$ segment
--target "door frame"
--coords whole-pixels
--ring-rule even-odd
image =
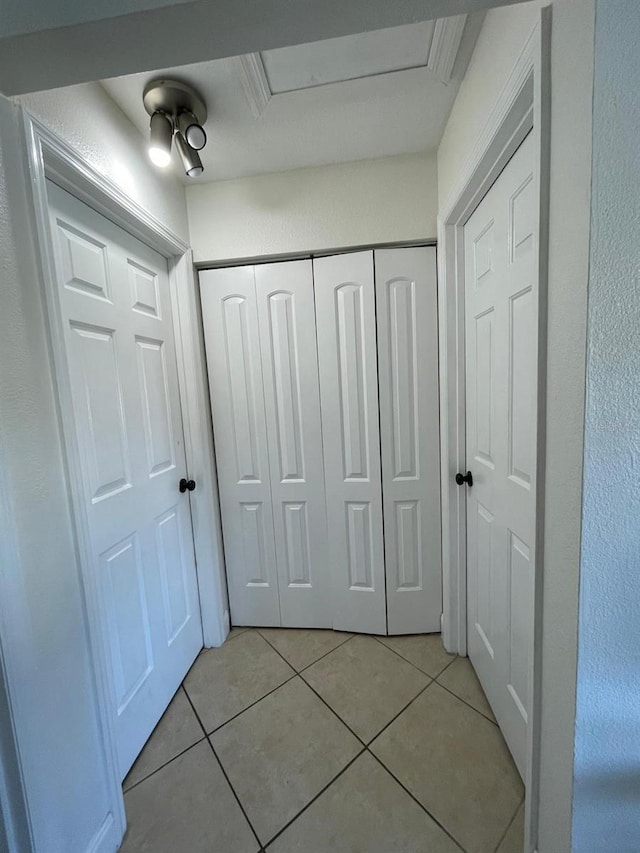
[[[541,677],[543,513],[545,456],[546,384],[546,330],[550,113],[550,41],[551,9],[545,6],[514,65],[452,192],[440,209],[438,219],[438,293],[439,315],[441,486],[443,562],[443,607],[442,628],[443,642],[448,651],[467,656],[466,494],[455,482],[454,474],[466,468],[466,443],[464,225],[529,132],[533,133],[538,171],[539,242],[538,258],[538,316],[536,506],[535,540],[532,547],[534,568],[534,621],[533,658],[530,664],[530,694],[532,698],[527,750],[525,850],[536,850],[539,794]]]
[[[55,267],[46,184],[49,179],[167,258],[186,459],[189,475],[198,481],[199,488],[190,495],[192,526],[204,645],[208,647],[222,645],[229,631],[229,618],[214,456],[205,385],[205,375],[194,266],[189,246],[90,164],[62,139],[24,110],[23,124],[25,133],[28,177],[33,205],[36,247],[44,298],[44,307],[55,379],[58,414],[61,426],[81,575],[81,583],[97,691],[98,711],[103,729],[108,777],[113,784],[123,831],[125,826],[124,807],[118,773],[111,713],[115,692],[110,673],[106,627],[97,580],[89,568],[92,562],[87,513],[84,505],[79,446],[71,401],[71,388],[64,346],[62,319],[55,294]]]

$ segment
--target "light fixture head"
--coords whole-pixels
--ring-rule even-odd
[[[177,124],[177,128],[191,148],[198,151],[205,147],[207,139],[205,130],[198,122],[193,113],[184,111],[178,115]]]
[[[151,115],[150,126],[150,133],[149,156],[152,162],[156,165],[163,168],[169,165],[171,157],[171,144],[173,133],[173,126],[169,117],[160,111],[156,111]]]
[[[175,136],[176,145],[185,173],[190,177],[195,177],[201,175],[204,170],[199,154],[188,144],[180,131],[176,131]]]
[[[175,130],[176,145],[187,175],[192,176],[202,174],[203,166],[197,151],[203,149],[206,143],[206,135],[204,127],[207,117],[206,105],[198,93],[190,85],[174,80],[161,79],[152,81],[144,88],[143,101],[146,110],[151,117],[151,136],[149,154],[153,162],[159,166],[166,166],[170,161],[171,140]]]

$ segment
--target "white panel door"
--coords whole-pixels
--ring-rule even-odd
[[[434,248],[423,247],[375,250],[380,422],[381,438],[388,634],[439,632],[442,606],[438,367],[436,259]]]
[[[473,475],[473,486],[467,488],[468,652],[521,773],[525,775],[527,724],[531,701],[530,685],[533,633],[533,555],[535,528],[535,486],[538,292],[536,259],[538,235],[533,136],[529,134],[465,226],[467,464]]]
[[[315,292],[329,542],[329,559],[334,577],[332,598],[335,629],[385,634],[387,630],[386,615],[378,398],[373,253],[368,251],[321,258],[314,261]]]
[[[115,699],[114,718],[120,770],[123,778],[181,682],[202,645],[202,637],[188,493],[180,494],[178,481],[187,476],[166,260],[59,187],[48,183],[52,235],[56,261],[58,305],[65,330],[65,344],[94,569],[97,574],[112,669],[110,677]]]
[[[254,268],[261,348],[271,479],[271,490],[278,574],[281,623],[284,627],[331,628],[333,623],[330,605],[331,582],[327,552],[327,530],[318,373],[312,264],[309,260],[258,265]]]
[[[227,268],[200,272],[200,288],[211,401],[226,564],[232,623],[236,625],[276,627],[281,625],[267,435],[254,270],[252,266]]]

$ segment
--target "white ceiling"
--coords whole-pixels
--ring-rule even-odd
[[[201,154],[206,171],[200,178],[186,179],[177,161],[171,165],[175,174],[189,184],[383,156],[434,150],[439,142],[463,72],[480,24],[470,16],[465,28],[464,17],[415,24],[255,54],[241,58],[224,59],[102,81],[104,88],[146,137],[149,119],[142,104],[142,92],[147,81],[161,76],[184,80],[198,89],[208,105],[207,146]]]

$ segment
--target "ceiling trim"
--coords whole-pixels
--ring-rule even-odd
[[[260,53],[255,52],[235,57],[234,61],[239,75],[243,90],[251,108],[254,118],[258,119],[266,108],[272,96],[262,59]]]
[[[446,85],[451,81],[453,69],[460,46],[468,15],[458,15],[436,20],[428,56],[427,67]]]

